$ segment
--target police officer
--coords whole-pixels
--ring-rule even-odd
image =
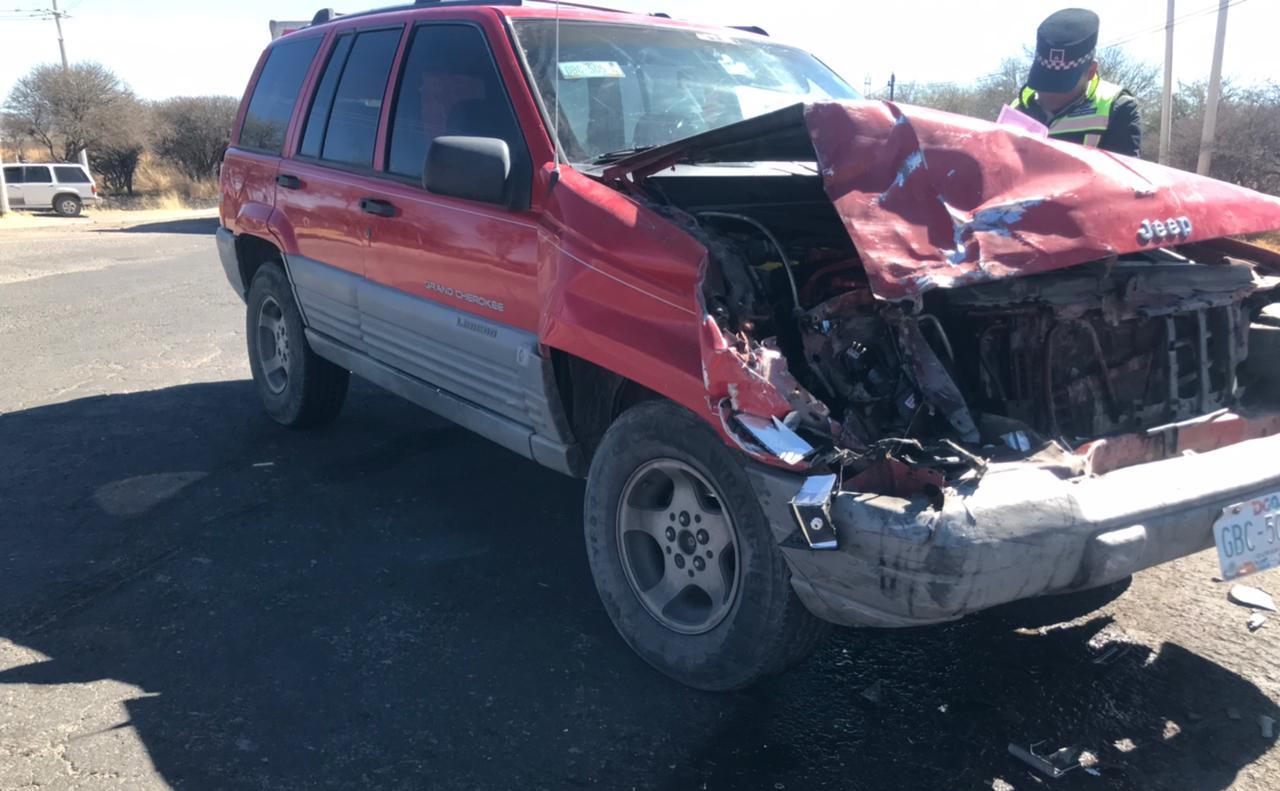
[[[1123,87],[1102,80],[1098,73],[1098,63],[1095,57],[1099,30],[1099,17],[1094,12],[1082,9],[1064,9],[1049,16],[1039,27],[1033,64],[1026,85],[1011,106],[1049,127],[1049,137],[1136,157],[1140,151],[1141,133],[1137,100]]]

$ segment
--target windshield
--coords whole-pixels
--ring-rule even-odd
[[[857,93],[817,59],[801,50],[744,37],[679,28],[563,21],[560,27],[560,58],[555,64],[555,20],[516,20],[514,29],[549,113],[559,93],[559,137],[566,157],[575,164],[602,164],[641,149],[669,143],[800,102],[859,98]]]

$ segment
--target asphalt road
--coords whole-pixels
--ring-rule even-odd
[[[54,788],[833,789],[920,788],[1203,789],[1280,787],[1280,753],[1260,733],[1258,716],[1280,717],[1280,618],[1251,635],[1244,610],[1227,602],[1208,553],[1139,575],[1129,593],[1096,615],[1039,633],[999,632],[982,623],[898,632],[841,631],[800,669],[747,692],[715,696],[680,688],[652,671],[625,647],[598,605],[581,546],[581,486],[368,386],[356,386],[337,425],[311,433],[279,429],[257,407],[242,346],[242,307],[225,283],[212,244],[213,219],[153,223],[134,230],[0,231],[0,789]],[[1037,777],[1006,751],[1010,742],[1046,749],[1078,744],[1097,755],[1096,776],[1080,769],[1054,782]],[[1280,592],[1274,571],[1255,580]]]

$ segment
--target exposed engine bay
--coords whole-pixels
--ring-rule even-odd
[[[942,487],[981,475],[988,464],[1009,461],[1040,464],[1066,477],[1091,473],[1086,447],[1100,439],[1173,427],[1230,409],[1276,402],[1274,358],[1250,360],[1251,334],[1268,333],[1280,278],[1208,244],[1153,248],[1052,272],[935,289],[910,299],[888,303],[873,294],[861,261],[815,174],[686,168],[653,175],[644,186],[656,209],[672,217],[704,244],[711,260],[702,284],[705,306],[729,350],[786,398],[790,413],[772,425],[751,419],[746,404],[724,404],[724,420],[749,451],[799,438],[813,450],[803,455],[810,466],[829,465],[854,490],[940,498]],[[1182,451],[1173,442],[1164,453]]]

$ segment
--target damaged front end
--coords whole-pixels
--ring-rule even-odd
[[[857,604],[832,620],[897,624],[944,620],[1015,598],[1104,584],[1120,574],[1203,547],[1205,538],[1165,540],[1155,550],[1121,517],[1121,560],[1081,560],[1107,525],[1083,514],[1069,486],[1111,472],[1272,436],[1278,429],[1274,360],[1250,358],[1251,338],[1265,331],[1280,299],[1277,256],[1222,237],[1280,227],[1280,200],[1151,164],[1036,138],[975,121],[882,103],[831,103],[795,107],[643,153],[606,170],[603,177],[664,213],[703,243],[710,257],[703,284],[702,356],[709,408],[729,438],[766,467],[758,473],[766,510],[776,517],[782,546],[810,551],[878,538],[871,577],[881,590],[898,578],[884,566],[921,564],[938,590],[907,595],[908,611]],[[1038,544],[1019,562],[1041,578],[1015,573],[990,590],[969,579],[985,564],[993,582],[1016,557],[953,555],[942,535],[951,519],[972,520],[984,506],[998,533],[1022,519],[1051,526],[1051,534],[1088,524],[1082,536]],[[1200,499],[1265,485],[1274,463],[1259,475],[1223,478]],[[795,563],[811,608],[826,572]],[[1069,519],[1048,518],[1029,501],[1035,490]],[[1150,508],[1166,513],[1181,500],[1148,496]],[[958,543],[993,540],[978,527]],[[889,552],[877,524],[902,546]],[[1132,480],[1158,488],[1159,478]],[[982,482],[998,471],[1001,485]]]

